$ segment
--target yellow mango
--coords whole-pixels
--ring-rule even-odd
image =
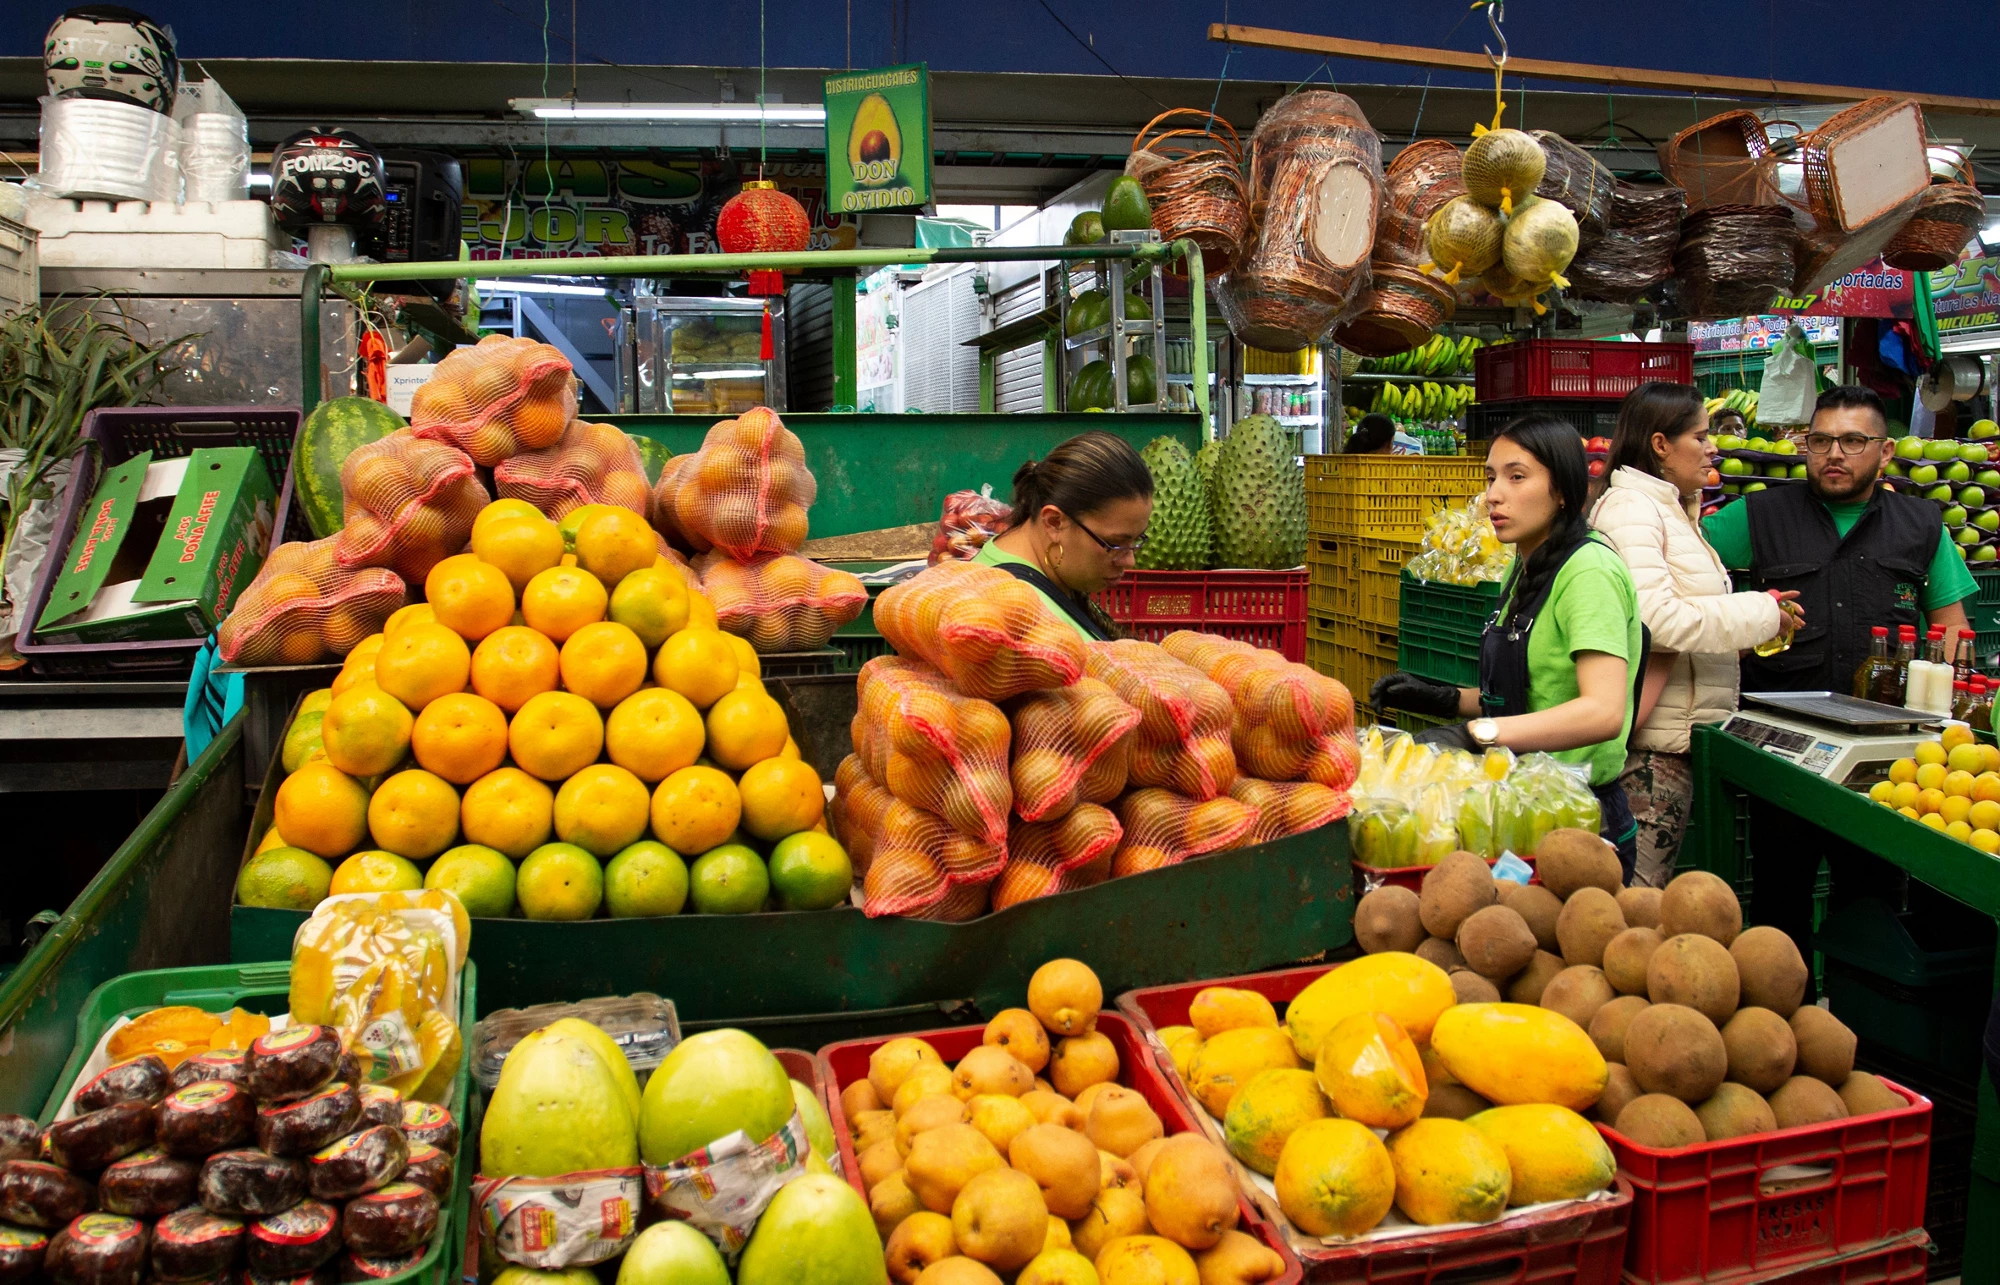
[[[1343,1019],[1360,1012],[1381,1012],[1393,1018],[1419,1047],[1430,1043],[1438,1016],[1456,1003],[1456,994],[1446,973],[1428,961],[1406,952],[1381,952],[1349,961],[1315,980],[1288,1005],[1286,1023],[1299,1056],[1308,1065],[1316,1059],[1321,1038]]]
[[[1278,1025],[1275,1009],[1270,1000],[1260,993],[1245,989],[1215,986],[1205,988],[1196,994],[1189,1008],[1189,1021],[1205,1040],[1227,1030],[1258,1026],[1275,1029]]]
[[[1473,1115],[1464,1123],[1482,1133],[1505,1153],[1511,1173],[1510,1206],[1584,1197],[1609,1185],[1615,1176],[1617,1162],[1595,1127],[1575,1112],[1557,1105],[1529,1104],[1497,1107]]]
[[[1588,1035],[1570,1019],[1552,1010],[1514,1003],[1477,1003],[1454,1006],[1438,1019],[1431,1042],[1450,1074],[1465,1086],[1498,1105],[1551,1104],[1581,1111],[1593,1105],[1603,1092],[1608,1076],[1606,1061]]]
[[[1281,1031],[1271,1028],[1248,1027],[1224,1032],[1203,1043],[1191,1066],[1190,1089],[1207,1111],[1218,1120],[1223,1119],[1236,1092],[1260,1071],[1277,1068],[1297,1068],[1301,1066],[1290,1039]]]
[[[1396,1172],[1396,1205],[1410,1221],[1427,1226],[1458,1222],[1494,1222],[1508,1206],[1513,1176],[1505,1151],[1480,1130],[1458,1120],[1430,1118],[1421,1119],[1391,1135],[1386,1144]]]

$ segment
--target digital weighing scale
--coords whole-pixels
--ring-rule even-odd
[[[1825,691],[1776,693],[1742,693],[1743,704],[1757,708],[1739,711],[1724,722],[1722,731],[1831,782],[1862,789],[1886,778],[1889,765],[1896,759],[1911,757],[1918,744],[1935,738],[1943,726],[1938,716]]]

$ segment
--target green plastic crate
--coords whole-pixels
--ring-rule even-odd
[[[1456,636],[1481,634],[1500,604],[1503,582],[1489,581],[1471,585],[1460,585],[1420,579],[1405,569],[1401,574],[1399,622],[1406,630],[1412,627],[1425,632],[1440,630]]]
[[[1413,633],[1411,626],[1405,622],[1398,637],[1398,665],[1400,669],[1437,681],[1465,687],[1477,687],[1479,683],[1479,640],[1477,636],[1453,634],[1441,631]]]
[[[1974,569],[1972,573],[1977,589],[1972,599],[1965,604],[1971,626],[1977,634],[2000,633],[2000,567],[1989,570]],[[1979,647],[1979,653],[1982,657],[1988,653],[1983,641]]]

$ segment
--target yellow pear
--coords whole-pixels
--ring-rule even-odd
[[[1014,1137],[1008,1155],[1013,1167],[1031,1177],[1040,1187],[1049,1212],[1065,1219],[1082,1218],[1099,1190],[1101,1167],[1097,1150],[1083,1134],[1054,1125],[1037,1125]]]
[[[1002,1048],[1024,1064],[1033,1073],[1040,1073],[1047,1064],[1051,1050],[1048,1034],[1037,1018],[1026,1009],[1011,1008],[1000,1011],[987,1025],[982,1038],[984,1044]]]
[[[909,1216],[890,1233],[885,1252],[885,1259],[889,1278],[899,1285],[912,1285],[925,1268],[956,1253],[955,1237],[950,1217],[924,1209]]]
[[[1155,1230],[1187,1249],[1206,1249],[1216,1244],[1225,1232],[1235,1227],[1239,1217],[1239,1186],[1228,1159],[1220,1148],[1195,1134],[1184,1134],[1168,1139],[1149,1165],[1144,1185],[1147,1216]]]
[[[1049,1211],[1034,1179],[1019,1171],[1003,1168],[982,1172],[966,1183],[953,1202],[951,1222],[959,1251],[1003,1273],[1020,1269],[1040,1253],[1047,1239]]]
[[[928,1043],[913,1037],[899,1037],[887,1041],[870,1055],[868,1078],[880,1101],[887,1103],[892,1101],[898,1088],[917,1066],[926,1063],[942,1066],[942,1059]]]
[[[984,1094],[1001,1094],[1018,1097],[1032,1089],[1034,1076],[1032,1070],[1005,1049],[994,1045],[982,1045],[967,1052],[951,1076],[951,1091],[963,1101]]]
[[[966,1123],[968,1116],[967,1105],[956,1098],[946,1095],[935,1095],[914,1105],[897,1123],[895,1135],[895,1146],[900,1155],[907,1157],[915,1138],[926,1131],[946,1125]]]
[[[1164,1125],[1141,1093],[1114,1085],[1101,1086],[1089,1109],[1084,1132],[1100,1149],[1122,1157],[1148,1142],[1164,1135]]]
[[[923,1208],[908,1183],[905,1171],[899,1170],[871,1189],[869,1198],[870,1210],[879,1233],[886,1241],[903,1221]]]
[[[1278,1279],[1287,1269],[1284,1258],[1260,1240],[1239,1230],[1231,1230],[1216,1245],[1196,1255],[1195,1259],[1201,1285],[1258,1285]]]
[[[969,1114],[969,1122],[992,1142],[997,1150],[1006,1153],[1015,1137],[1025,1130],[1039,1123],[1034,1113],[1017,1098],[1001,1094],[983,1094],[971,1098],[965,1105]]]
[[[1105,1245],[1096,1260],[1101,1285],[1199,1285],[1198,1269],[1186,1249],[1170,1240],[1157,1236],[1137,1235],[1118,1238]]]
[[[985,1136],[968,1124],[958,1123],[932,1129],[915,1136],[905,1166],[907,1183],[924,1207],[940,1213],[949,1213],[961,1189],[979,1173],[1004,1167],[1006,1162]]]
[[[1144,1197],[1137,1188],[1108,1188],[1100,1191],[1086,1214],[1071,1224],[1071,1235],[1078,1250],[1094,1260],[1106,1244],[1119,1237],[1148,1234],[1152,1230],[1146,1216]]]

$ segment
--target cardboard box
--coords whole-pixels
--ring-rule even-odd
[[[38,643],[85,644],[201,638],[211,633],[261,567],[275,521],[276,496],[263,461],[254,447],[199,448],[190,456],[156,461],[146,452],[106,471],[90,502],[34,633]]]

